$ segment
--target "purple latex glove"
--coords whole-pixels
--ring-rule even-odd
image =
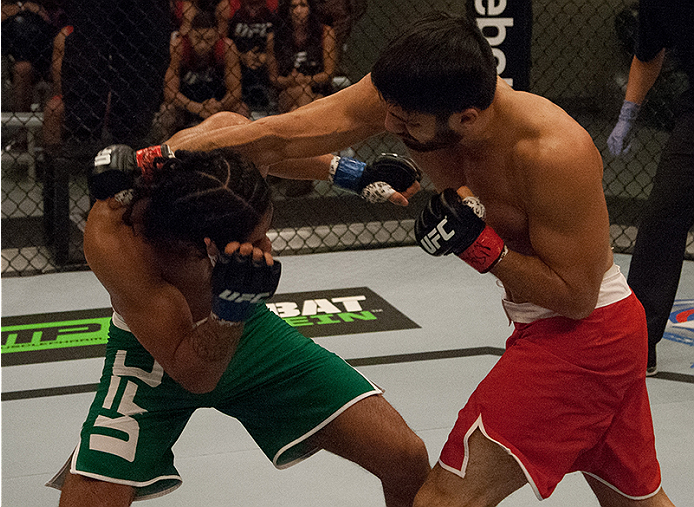
[[[615,156],[628,153],[631,147],[632,133],[633,126],[640,109],[640,105],[629,101],[625,100],[622,106],[617,123],[611,133],[607,141],[608,148],[611,154]]]

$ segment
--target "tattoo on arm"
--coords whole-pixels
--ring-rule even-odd
[[[196,355],[202,360],[208,362],[217,362],[232,357],[238,345],[243,329],[243,323],[239,322],[232,325],[221,324],[214,319],[207,318],[196,325],[191,334],[190,339],[191,346]]]

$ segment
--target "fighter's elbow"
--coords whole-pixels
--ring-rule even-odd
[[[168,375],[184,389],[194,394],[205,394],[214,390],[219,382],[225,369],[221,364],[198,363],[191,360],[188,364],[170,365],[165,370]]]
[[[595,310],[597,303],[597,294],[583,294],[581,295],[576,295],[570,299],[565,306],[565,308],[560,313],[566,317],[575,320],[581,320],[587,318]]]

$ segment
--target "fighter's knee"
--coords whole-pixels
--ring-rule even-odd
[[[433,498],[426,486],[419,489],[416,495],[413,503],[413,507],[431,507]]]
[[[469,505],[460,503],[458,499],[451,495],[448,490],[439,483],[439,475],[441,471],[439,468],[435,467],[428,477],[424,484],[419,490],[416,495],[413,503],[413,507],[457,507],[460,505]],[[479,504],[473,504],[476,506]]]
[[[423,481],[431,470],[428,453],[424,441],[415,434],[410,440],[408,448],[408,457],[410,461],[415,464],[421,475]]]
[[[414,434],[405,441],[402,441],[400,446],[395,450],[395,454],[392,456],[394,465],[386,476],[381,478],[385,488],[398,493],[396,494],[406,499],[405,505],[410,505],[419,490],[425,482],[431,469],[427,450],[423,441]]]

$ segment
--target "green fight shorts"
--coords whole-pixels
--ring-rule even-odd
[[[102,378],[75,451],[63,468],[47,485],[60,489],[68,472],[106,481],[135,487],[136,500],[161,496],[180,486],[182,480],[175,467],[172,448],[195,410],[202,407],[210,407],[239,420],[262,450],[277,468],[286,468],[318,451],[307,439],[359,400],[383,392],[339,357],[306,338],[263,305],[259,305],[255,313],[246,323],[237,351],[214,391],[204,394],[190,393],[169,377],[132,334],[111,324]]]

